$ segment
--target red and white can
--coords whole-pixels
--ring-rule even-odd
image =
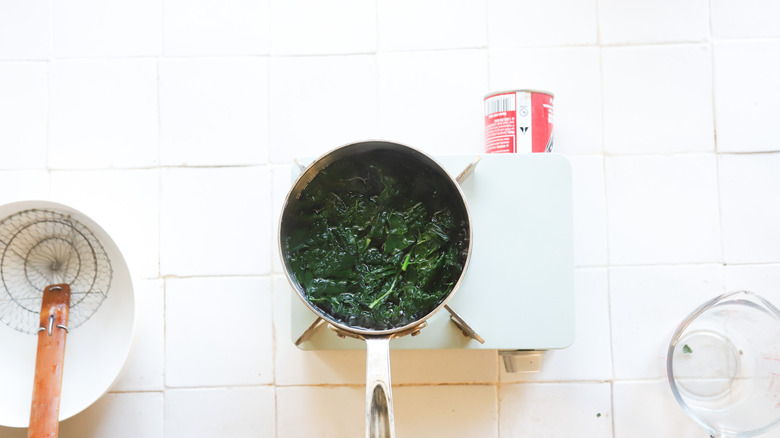
[[[484,101],[485,121],[485,152],[490,153],[512,153],[551,152],[553,147],[553,94],[548,92],[531,90],[516,90],[512,91],[493,93],[486,96]]]

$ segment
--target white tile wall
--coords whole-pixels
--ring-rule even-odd
[[[272,304],[270,281],[266,278],[239,277],[211,278],[168,279],[165,286],[165,383],[167,387],[186,387],[256,385],[269,384],[274,381],[273,359]],[[232,357],[240,352],[241,358]]]
[[[6,188],[0,191],[0,198],[4,204],[32,199],[47,199],[49,195],[49,173],[45,170],[42,169],[38,170],[13,170],[0,172],[0,187]],[[14,190],[8,190],[13,186]]]
[[[706,264],[702,265],[683,265],[616,267],[609,269],[610,312],[614,375],[616,379],[659,378],[665,376],[665,360],[669,342],[676,327],[692,310],[705,301],[724,292],[723,265]]]
[[[4,154],[0,168],[7,169],[44,168],[46,164],[47,136],[46,132],[48,103],[47,94],[47,65],[42,62],[8,62],[0,64],[0,134],[0,144],[13,144],[18,146],[14,154]]]
[[[600,50],[594,46],[586,47],[571,47],[548,49],[532,48],[501,50],[491,50],[489,56],[490,90],[505,90],[516,89],[521,82],[524,88],[548,91],[554,94],[554,126],[566,126],[567,130],[557,129],[555,136],[555,150],[567,154],[600,154],[603,148],[602,119],[602,104]]]
[[[613,384],[613,403],[615,415],[614,426],[615,436],[624,436],[642,438],[665,436],[681,438],[702,438],[702,430],[696,423],[685,415],[673,397],[669,397],[668,383],[662,379],[642,381],[618,381]]]
[[[268,169],[264,166],[250,167],[180,168],[166,168],[161,176],[160,239],[160,267],[162,275],[191,276],[234,275],[261,275],[270,273],[271,244],[270,205],[270,182]]]
[[[267,386],[258,387],[236,388],[180,389],[167,391],[165,402],[165,418],[164,423],[166,436],[203,436],[242,437],[273,436],[276,422],[274,412],[275,401],[274,388]]]
[[[500,388],[501,414],[499,432],[499,437],[550,436],[578,436],[584,434],[590,437],[603,438],[612,437],[612,408],[610,398],[610,383],[594,382],[578,383],[534,383],[505,385]]]
[[[11,1],[5,1],[2,5],[2,14],[0,14],[0,59],[4,60],[25,59],[33,59],[44,60],[49,57],[52,37],[52,3],[43,1],[32,2],[22,7]]]
[[[780,4],[772,0],[748,0],[737,4],[728,0],[712,0],[711,6],[712,35],[718,38],[749,38],[776,37],[780,36],[780,32],[773,19],[780,14]]]
[[[633,153],[670,153],[699,151],[706,152],[712,151],[714,147],[712,97],[712,72],[711,47],[703,44],[675,44],[651,46],[638,45],[603,48],[602,53],[602,70],[604,105],[604,144],[606,152],[618,154]]]
[[[597,44],[598,34],[597,0],[576,1],[572,0],[555,0],[540,2],[505,0],[487,0],[488,19],[487,24],[489,46],[496,48],[507,48],[538,46],[591,45]]]
[[[376,3],[357,0],[337,0],[326,2],[314,0],[300,0],[284,1],[272,0],[270,13],[271,51],[273,55],[320,55],[366,53],[375,51],[377,46],[376,34],[377,30]]]
[[[715,157],[712,153],[667,155],[634,156],[630,155],[607,157],[605,161],[609,255],[610,263],[619,265],[677,263],[697,263],[718,261],[721,257],[720,228],[717,187],[717,169]]]
[[[780,231],[776,226],[780,217],[780,206],[774,202],[765,202],[773,197],[775,193],[774,188],[780,187],[780,154],[776,153],[761,154],[725,155],[719,157],[721,210],[723,225],[723,249],[725,261],[732,263],[776,262],[780,255]]]
[[[333,438],[363,435],[364,423],[364,416],[353,413],[363,411],[365,402],[365,389],[355,386],[279,386],[276,390],[276,403],[277,425],[276,435],[280,437],[300,437],[312,435],[324,438]]]
[[[260,55],[268,54],[270,49],[269,0],[232,0],[228,1],[212,0],[167,0],[162,3],[162,19],[164,23],[162,37],[164,53],[169,56],[227,56]]]
[[[186,165],[192,166],[266,164],[268,155],[268,71],[267,60],[263,58],[215,58],[204,60],[200,58],[188,59],[164,59],[160,64],[160,87],[159,91],[160,113],[160,164],[175,166]]]
[[[268,101],[270,125],[270,162],[289,164],[295,157],[302,156],[316,157],[335,147],[355,140],[375,137],[377,129],[377,62],[374,55],[349,55],[341,57],[327,56],[271,57],[269,70],[270,84]]]
[[[165,346],[164,281],[159,279],[138,281],[134,282],[136,321],[136,329],[130,354],[121,374],[112,390],[117,391],[162,391],[164,387],[164,358]]]
[[[49,101],[48,136],[49,140],[48,163],[49,168],[91,168],[148,167],[157,165],[159,112],[158,95],[158,62],[153,58],[122,58],[118,59],[73,59],[52,61],[49,65]]]
[[[576,266],[603,266],[607,264],[607,227],[604,161],[600,155],[570,155],[570,160],[573,182],[574,247],[574,260]]]
[[[498,401],[496,386],[472,385],[454,386],[406,386],[398,388],[393,394],[394,400],[398,408],[394,410],[396,422],[396,429],[398,436],[421,438],[436,436],[455,436],[467,438],[490,438],[497,437]]]
[[[484,50],[452,50],[454,51],[380,53],[377,57],[378,81],[379,132],[382,138],[392,138],[403,143],[420,145],[433,154],[452,154],[472,152],[483,137],[482,101],[487,85],[487,56]]]
[[[470,47],[477,48],[484,47],[487,41],[487,29],[485,25],[486,13],[486,3],[463,0],[454,1],[442,0],[419,2],[412,0],[395,1],[391,0],[378,0],[377,5],[378,11],[377,18],[379,51],[390,51],[456,49]]]
[[[766,127],[773,126],[776,120],[773,115],[780,110],[780,86],[773,80],[780,72],[780,61],[774,56],[780,49],[780,42],[773,40],[743,42],[729,41],[717,41],[714,45],[714,92],[716,130],[718,141],[718,152],[765,152],[776,151],[780,146],[780,136]]]
[[[110,393],[104,396],[82,413],[61,423],[59,436],[64,438],[113,436],[122,438],[147,437],[159,437],[164,436],[164,394],[160,392],[129,392],[125,393]]]
[[[749,290],[760,294],[765,298],[775,304],[780,303],[780,288],[775,287],[780,279],[780,265],[776,264],[740,264],[738,265],[726,265],[725,270],[725,278],[726,290]]]
[[[555,93],[556,151],[569,157],[573,175],[576,338],[570,348],[546,353],[538,374],[508,374],[494,351],[392,350],[397,436],[536,437],[573,435],[597,438],[706,436],[676,403],[666,383],[663,364],[667,343],[677,323],[702,301],[728,290],[748,288],[780,304],[780,132],[774,128],[780,116],[780,33],[777,2],[771,0],[656,2],[604,0],[514,1],[260,0],[0,1],[0,204],[37,198],[68,204],[95,219],[118,243],[133,275],[139,327],[125,369],[108,394],[61,426],[61,438],[144,437],[148,438],[358,436],[363,433],[365,351],[301,351],[293,345],[290,324],[291,293],[278,259],[276,225],[295,157],[317,156],[341,144],[373,137],[411,143],[430,154],[479,153],[483,135],[482,99],[489,91],[538,87]],[[0,426],[1,438],[21,438],[27,431]],[[780,428],[762,437],[780,438]]]
[[[162,0],[119,0],[109,5],[91,0],[66,0],[53,3],[53,37],[52,41],[54,57],[131,57],[160,55],[162,46]]]
[[[709,2],[705,0],[678,2],[671,0],[666,0],[651,2],[645,2],[641,0],[600,0],[598,4],[600,43],[608,45],[679,42],[689,41],[694,42],[708,40],[710,24]]]

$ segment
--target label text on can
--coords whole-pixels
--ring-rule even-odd
[[[551,152],[553,144],[553,95],[548,93],[522,90],[489,95],[485,100],[485,152],[490,153],[508,153]]]

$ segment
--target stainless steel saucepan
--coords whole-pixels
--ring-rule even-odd
[[[365,437],[395,437],[389,358],[389,343],[391,339],[417,332],[426,325],[426,320],[446,305],[461,283],[466,271],[471,252],[471,224],[465,198],[457,182],[433,159],[416,149],[396,143],[381,141],[367,141],[347,145],[334,149],[317,159],[305,169],[295,182],[288,194],[281,213],[279,232],[279,247],[285,272],[294,290],[306,306],[340,335],[366,340],[367,350]],[[347,159],[368,160],[381,155],[384,166],[397,166],[412,177],[425,174],[427,178],[424,182],[417,177],[417,183],[435,186],[435,197],[445,200],[446,207],[457,217],[463,221],[465,233],[461,243],[465,255],[459,275],[447,294],[426,313],[402,324],[387,328],[371,329],[361,325],[348,323],[323,310],[309,300],[303,279],[297,278],[290,262],[290,249],[287,244],[287,238],[294,232],[302,232],[295,227],[299,217],[308,205],[301,197],[302,193],[315,177],[337,161]]]

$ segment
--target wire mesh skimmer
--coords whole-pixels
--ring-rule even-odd
[[[67,214],[45,209],[32,209],[22,211],[7,217],[0,222],[0,279],[2,286],[0,293],[0,320],[17,331],[34,334],[38,331],[43,291],[47,286],[55,284],[69,284],[71,291],[68,328],[72,329],[81,325],[94,314],[106,297],[111,284],[112,270],[110,261],[105,250],[95,235],[85,226]]]
[[[46,209],[27,209],[0,220],[0,280],[2,287],[0,294],[0,319],[14,329],[26,333],[37,333],[38,341],[28,434],[28,438],[56,438],[58,434],[58,421],[61,395],[66,336],[69,330],[82,324],[94,314],[106,298],[112,279],[111,263],[102,244],[88,228],[69,215]]]

